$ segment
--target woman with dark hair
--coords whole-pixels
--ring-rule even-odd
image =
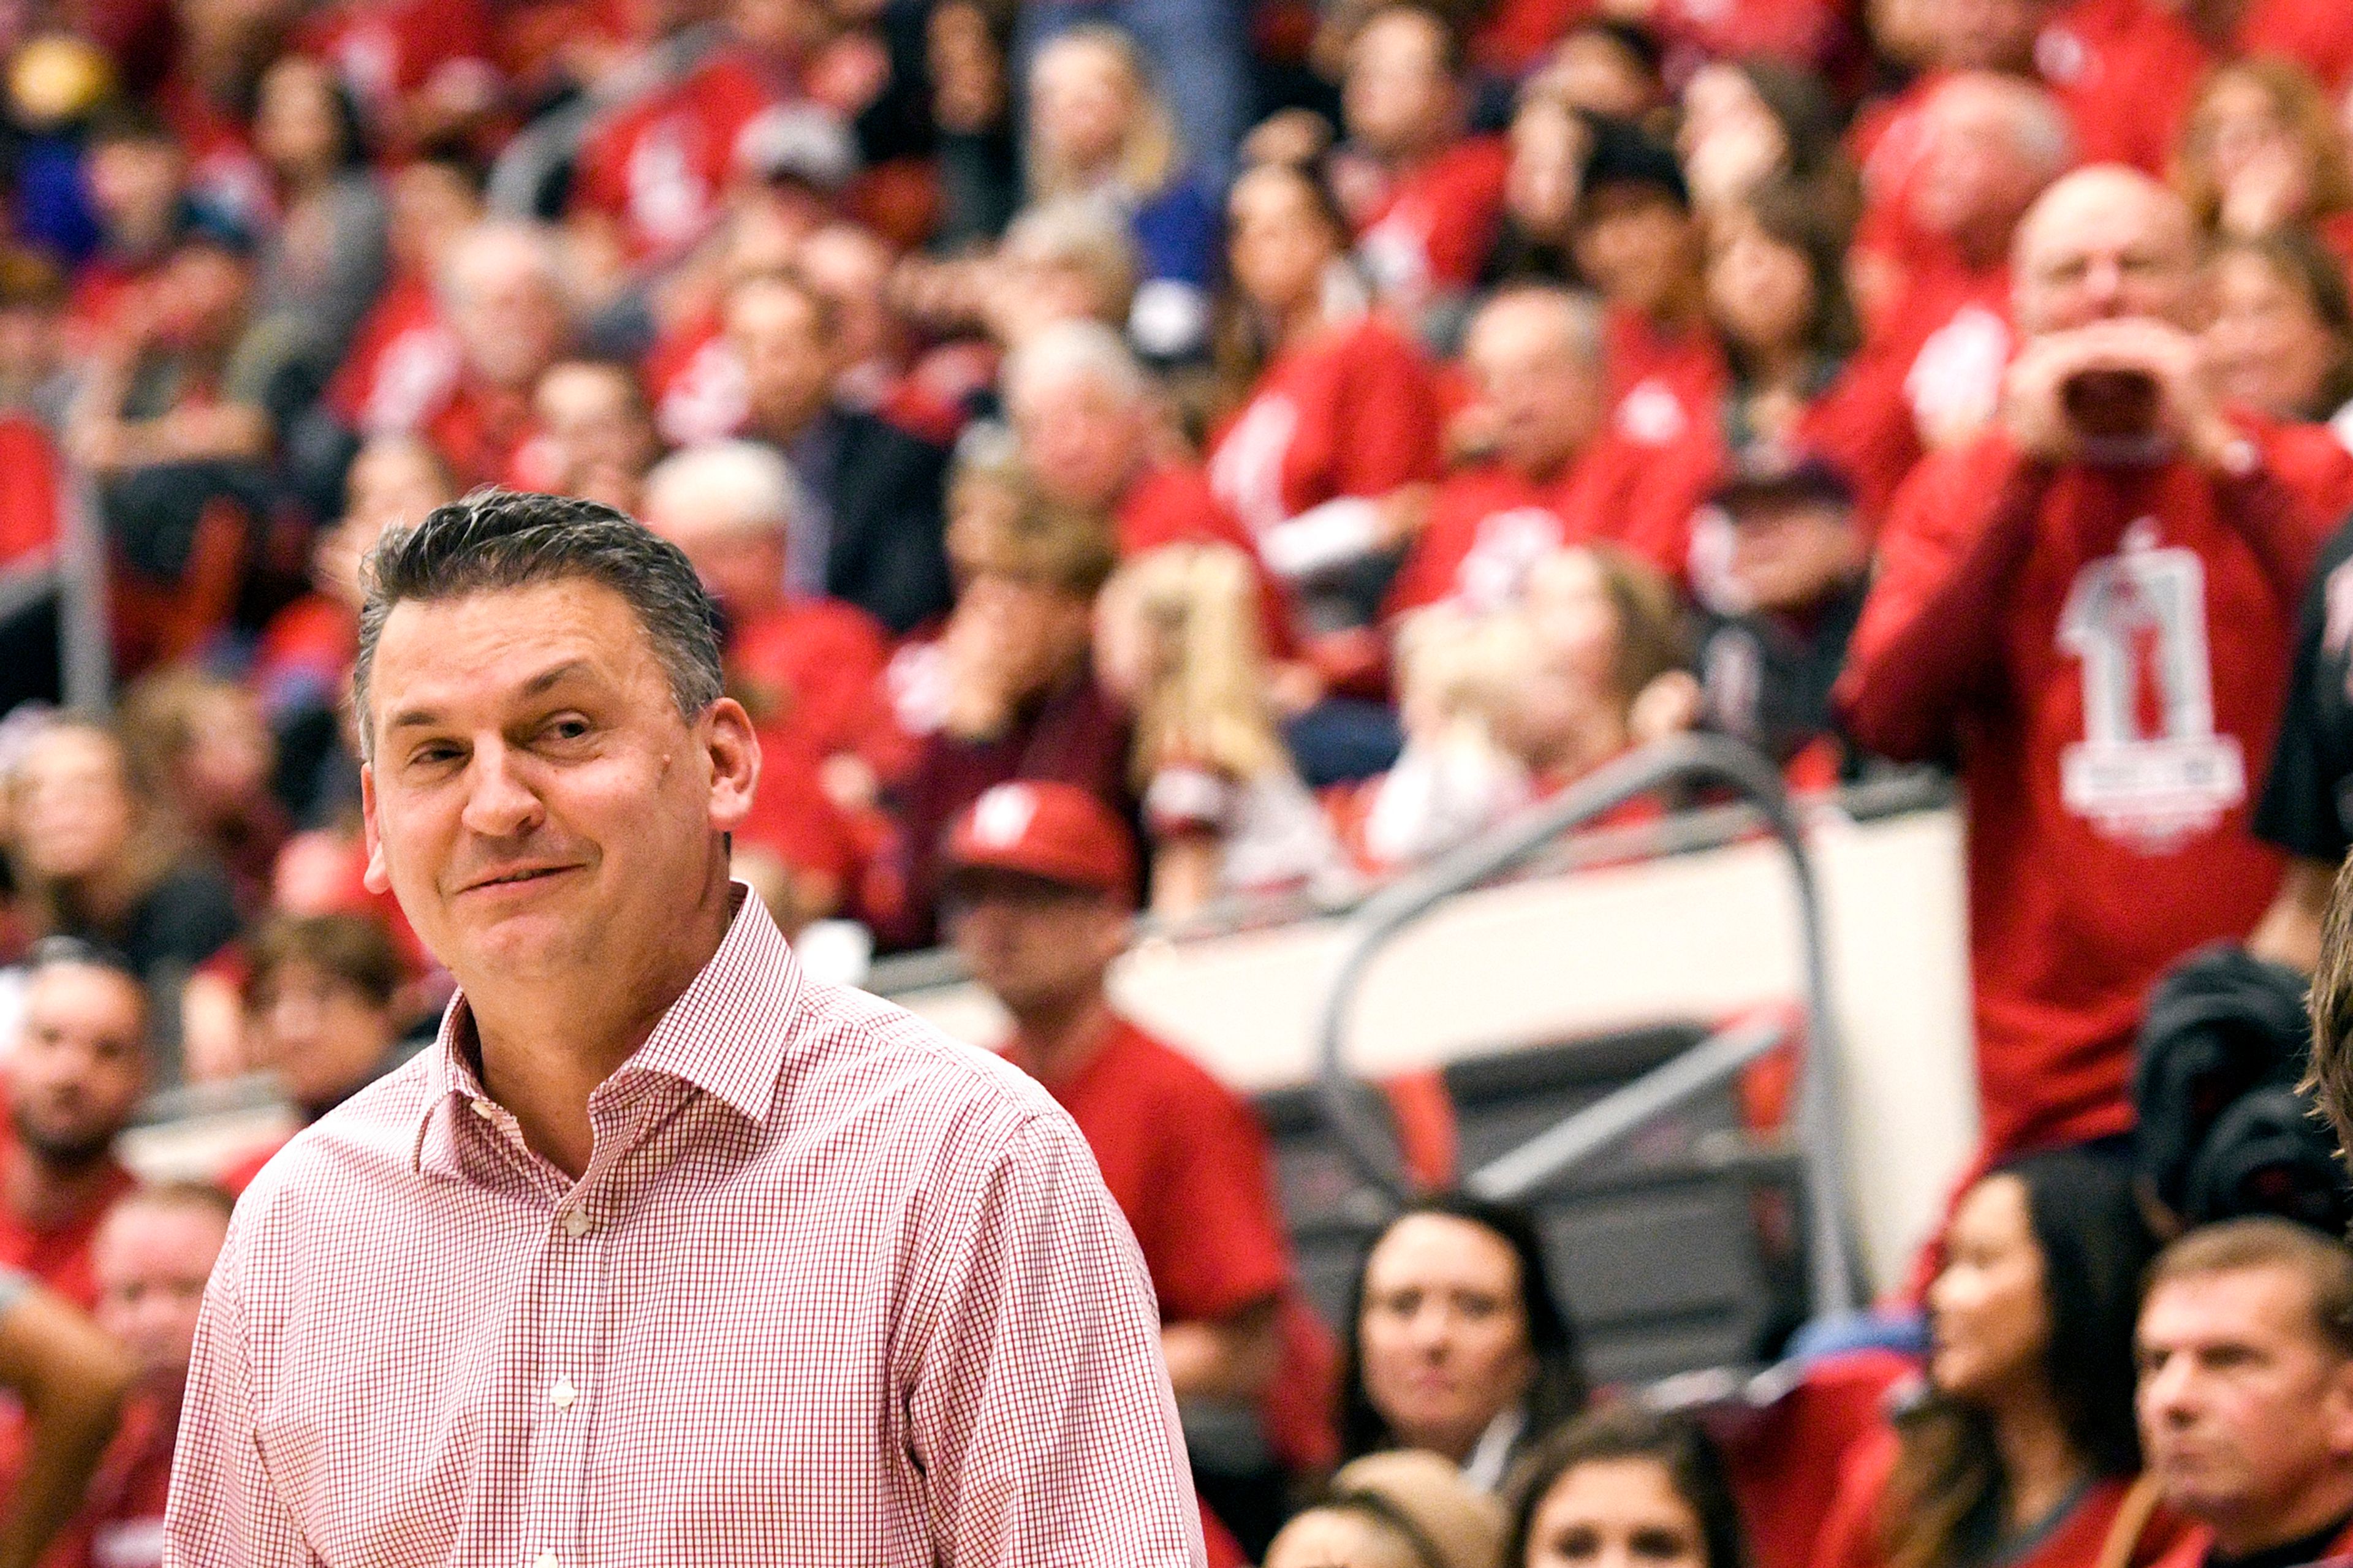
[[[1696,205],[1710,216],[1738,205],[1768,185],[1788,185],[1798,191],[1828,227],[1841,231],[1852,226],[1860,205],[1859,181],[1841,145],[1837,110],[1818,74],[1775,59],[1752,57],[1736,60],[1720,59],[1701,67],[1683,86],[1682,120],[1676,143]]]
[[[1685,1417],[1659,1415],[1637,1406],[1620,1406],[1588,1414],[1538,1446],[1521,1466],[1514,1489],[1513,1521],[1503,1568],[1568,1568],[1608,1561],[1640,1562],[1652,1568],[1745,1568],[1747,1556],[1742,1524],[1721,1457],[1700,1428]]]
[[[1960,1198],[1943,1238],[1944,1262],[1926,1296],[1931,1343],[1926,1393],[1889,1428],[1863,1440],[1850,1457],[1814,1562],[1828,1568],[2092,1568],[2112,1534],[2138,1526],[2132,1484],[2141,1464],[2134,1418],[2133,1332],[2140,1278],[2155,1251],[2125,1163],[2070,1149],[2027,1155],[1981,1178]],[[2152,1563],[2170,1548],[2177,1531],[2161,1519],[2141,1532],[2128,1563]]]
[[[1440,405],[1432,366],[1410,339],[1371,307],[1368,291],[1349,258],[1350,229],[1327,182],[1312,167],[1268,163],[1237,180],[1229,201],[1230,268],[1240,310],[1221,369],[1240,399],[1210,444],[1208,468],[1210,485],[1249,530],[1267,566],[1287,584],[1314,626],[1364,626],[1371,617],[1403,537],[1386,500],[1412,483],[1436,479],[1440,464]]]
[[[2213,310],[2200,340],[2219,392],[2226,399],[2274,420],[2327,422],[2353,402],[2353,310],[2344,272],[2336,258],[2306,230],[2287,229],[2258,237],[2225,239],[2210,255],[2206,270]]]
[[[1796,187],[1776,184],[1750,193],[1716,215],[1711,226],[1705,291],[1710,319],[1719,334],[1734,375],[1725,407],[1725,445],[1736,452],[1758,438],[1788,445],[1807,440],[1809,418],[1858,345],[1861,331],[1841,276],[1845,234]]]
[[[1354,1289],[1344,1373],[1341,1443],[1346,1458],[1394,1447],[1435,1451],[1460,1466],[1474,1486],[1497,1490],[1516,1455],[1582,1409],[1588,1394],[1573,1326],[1552,1290],[1538,1235],[1525,1212],[1463,1194],[1419,1198],[1391,1221],[1367,1249]]]
[[[254,121],[255,147],[273,176],[280,219],[263,249],[258,308],[269,329],[284,334],[283,353],[305,364],[322,386],[384,284],[387,271],[388,211],[372,169],[363,120],[351,92],[326,65],[300,54],[288,54],[273,63],[261,78]]]

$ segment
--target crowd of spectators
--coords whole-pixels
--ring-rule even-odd
[[[349,689],[370,547],[479,486],[574,495],[628,511],[683,552],[719,607],[729,686],[760,729],[764,775],[735,865],[815,965],[948,942],[1014,1021],[1008,1053],[1071,1111],[1145,1249],[1215,1551],[1291,1568],[1641,1563],[1841,1568],[2306,1563],[2353,1540],[2353,1259],[2316,1229],[2228,1216],[2253,1205],[2340,1227],[2347,1207],[2326,1155],[2297,1164],[2296,1017],[2353,809],[2353,11],[2337,0],[42,0],[0,22],[0,1469],[20,1481],[0,1565],[27,1563],[111,1409],[121,1422],[54,1566],[153,1563],[194,1311],[234,1194],[273,1151],[239,1150],[210,1186],[141,1185],[118,1142],[154,1091],[268,1075],[293,1123],[320,1118],[413,1050],[450,987],[387,895],[371,892]],[[1249,1106],[1113,1009],[1103,982],[1141,910],[1162,922],[1345,902],[1661,737],[1699,729],[1756,744],[1807,792],[1925,763],[1965,794],[1982,1151],[1905,1300],[1926,1342],[1827,1356],[1760,1427],[1709,1433],[1587,1386],[1573,1312],[1525,1215],[1435,1191],[1370,1238],[1348,1317],[1327,1326],[1303,1298]]]

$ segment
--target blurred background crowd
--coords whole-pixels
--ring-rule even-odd
[[[450,986],[387,898],[368,892],[349,693],[365,554],[381,533],[484,485],[603,500],[676,542],[720,605],[731,688],[761,726],[765,769],[736,866],[816,967],[854,982],[870,956],[951,943],[1015,1022],[1011,1048],[1079,1117],[1147,1252],[1218,1554],[1268,1562],[1293,1568],[1610,1563],[1936,1565],[2316,1561],[2353,1515],[2353,1268],[2334,1240],[2345,1197],[2291,1088],[2329,879],[2353,833],[2353,8],[2340,0],[25,0],[0,9],[0,951],[1,1263],[99,1317],[123,1364],[47,1384],[10,1349],[28,1496],[83,1400],[132,1392],[58,1567],[153,1563],[191,1314],[227,1212],[216,1188],[138,1185],[115,1142],[154,1092],[269,1073],[302,1119],[322,1115],[427,1040]],[[1102,985],[1139,908],[1166,928],[1339,907],[1662,738],[1698,730],[1753,743],[1808,793],[1932,764],[1965,789],[1983,1160],[1878,1343],[1824,1353],[1762,1428],[1726,1433],[1593,1395],[1535,1235],[1512,1211],[1438,1196],[1380,1233],[1337,1325],[1300,1302],[1260,1131],[1241,1100],[1110,1011]],[[2161,1238],[2190,1228],[2159,1266],[2134,1352],[2137,1281]],[[2194,1229],[2254,1208],[2293,1214],[2295,1228]],[[2207,1387],[2264,1355],[2270,1384]],[[216,1173],[234,1193],[268,1148]]]

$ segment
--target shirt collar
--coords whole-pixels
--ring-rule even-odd
[[[717,951],[614,1078],[650,1072],[676,1079],[715,1097],[754,1122],[765,1123],[772,1111],[805,981],[802,973],[762,900],[744,883],[733,882],[730,893],[736,910]],[[474,1034],[470,1011],[462,991],[449,1002],[425,1067],[427,1091],[412,1141],[410,1168],[421,1171],[436,1115],[457,1102],[488,1099],[466,1046]]]

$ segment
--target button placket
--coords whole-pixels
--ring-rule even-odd
[[[538,1552],[531,1568],[587,1568],[586,1513],[594,1503],[586,1495],[586,1453],[592,1409],[586,1394],[596,1375],[594,1359],[605,1313],[607,1232],[593,1215],[591,1196],[577,1185],[563,1197],[548,1228],[539,1292],[542,1333],[533,1419],[529,1549]]]

